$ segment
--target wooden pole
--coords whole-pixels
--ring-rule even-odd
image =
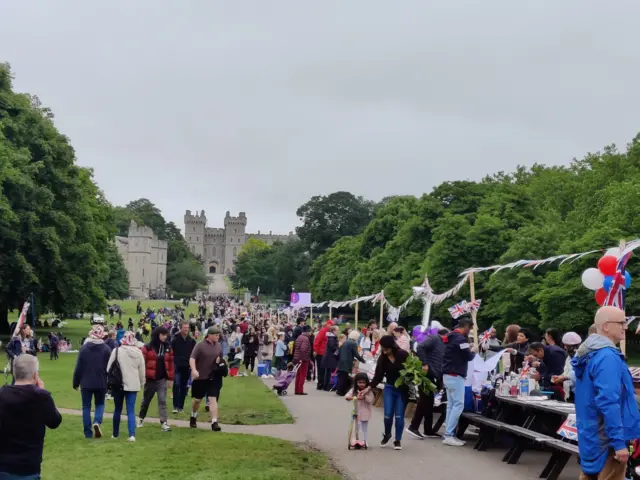
[[[471,312],[473,324],[473,329],[474,345],[477,350],[479,346],[478,330],[476,318],[477,314],[477,310],[473,308]],[[470,287],[470,294],[471,302],[475,302],[475,293],[474,274],[475,273],[471,272],[469,277]]]
[[[355,306],[355,329],[357,332],[358,328],[358,303],[356,303]]]
[[[620,346],[621,351],[626,358],[626,334],[624,339],[621,341]],[[624,239],[620,241],[619,246],[621,253],[626,247],[626,243]],[[625,321],[626,319],[626,291],[625,293]],[[625,272],[626,270],[626,265],[625,267]]]
[[[332,320],[332,304],[330,300],[329,305],[329,320]]]
[[[382,329],[383,327],[384,306],[384,291],[381,291],[380,306],[380,317],[379,321],[380,323],[380,327],[378,328]]]

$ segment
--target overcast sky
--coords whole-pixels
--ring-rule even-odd
[[[479,179],[486,173],[512,170],[519,164],[563,164],[612,142],[624,146],[640,129],[639,0],[483,0],[362,0],[282,1],[146,0],[0,0],[0,60],[12,63],[16,90],[35,94],[55,112],[57,128],[70,137],[80,164],[94,168],[96,181],[114,205],[146,196],[161,208],[166,218],[182,227],[184,210],[206,210],[209,226],[221,227],[225,211],[248,213],[248,231],[289,232],[297,223],[296,208],[312,196],[343,189],[376,200],[391,194],[423,194],[444,180]]]

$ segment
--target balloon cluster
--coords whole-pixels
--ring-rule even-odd
[[[613,248],[608,250],[602,258],[598,262],[598,268],[590,268],[584,271],[582,275],[582,282],[585,287],[591,290],[595,291],[595,299],[598,305],[603,305],[610,291],[614,284],[617,271],[618,259],[621,254],[620,248]],[[631,284],[631,275],[625,271],[625,288],[628,289]]]

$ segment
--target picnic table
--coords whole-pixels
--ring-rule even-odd
[[[541,473],[540,478],[556,480],[573,454],[578,456],[577,433],[575,426],[575,405],[547,399],[543,397],[516,397],[495,395],[498,405],[496,418],[490,418],[476,413],[466,412],[462,415],[457,437],[461,437],[470,424],[480,427],[480,433],[474,449],[482,451],[487,449],[497,433],[507,434],[514,439],[503,459],[505,463],[516,464],[527,448],[536,445],[550,451],[552,455]],[[514,424],[514,412],[516,422],[521,424]]]

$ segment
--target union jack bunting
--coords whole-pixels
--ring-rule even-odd
[[[630,252],[621,256],[618,261],[614,278],[613,284],[605,300],[604,305],[614,306],[624,311],[626,290],[625,267],[632,253]]]
[[[477,299],[473,301],[472,301],[467,304],[469,311],[478,311],[480,307],[482,301],[481,299]]]
[[[454,319],[456,319],[465,314],[469,311],[468,309],[466,300],[462,300],[462,301],[458,303],[453,306],[448,308],[448,310],[451,315]]]
[[[484,347],[488,344],[491,334],[493,327],[490,327],[489,329],[483,332],[479,340],[479,342],[480,346]]]
[[[26,316],[28,312],[30,306],[30,302],[25,302],[22,309],[13,334],[14,338],[18,336],[19,334],[20,329],[24,324],[26,320]]]
[[[557,434],[568,440],[573,440],[578,441],[578,434],[576,422],[575,415],[569,415],[563,423],[557,432]]]

